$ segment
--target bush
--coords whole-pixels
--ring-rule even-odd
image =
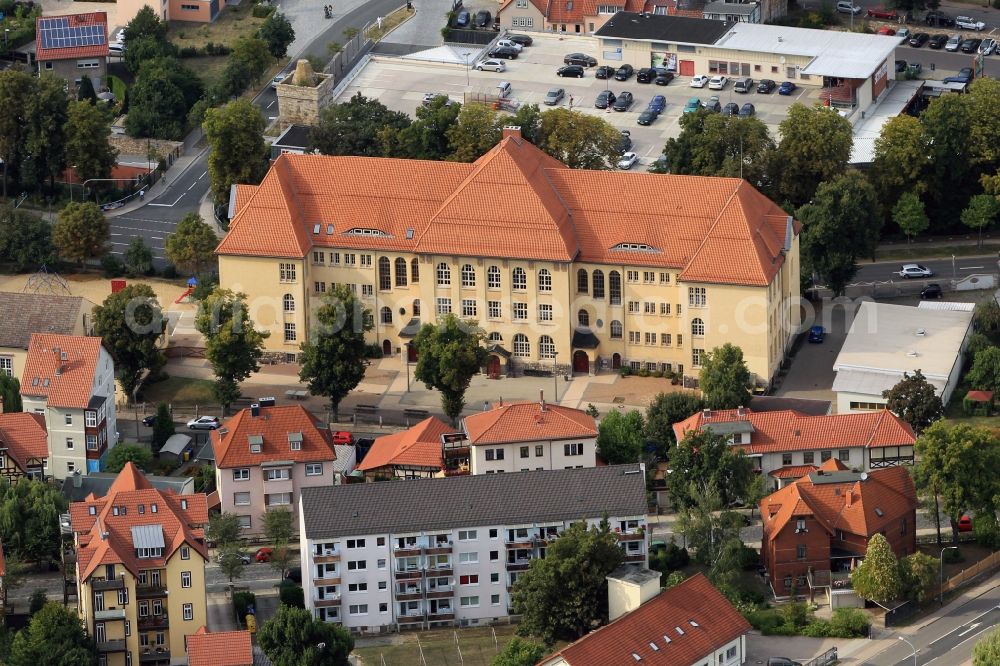
[[[185,46],[178,50],[178,58],[188,58],[197,57],[202,55],[201,49],[195,46]]]
[[[296,584],[292,580],[284,579],[279,587],[279,599],[281,604],[297,608],[305,608],[304,601],[304,595],[303,588]]]
[[[1000,548],[1000,531],[995,520],[989,520],[987,515],[981,515],[974,521],[973,528],[977,543],[982,546],[995,550]],[[953,553],[958,551],[949,551]]]
[[[178,273],[176,267],[169,263],[162,271],[162,277],[166,279],[175,279],[178,277]]]
[[[627,377],[633,374],[631,368],[628,366],[622,366],[619,370],[619,374],[623,377]]]
[[[267,18],[276,10],[276,6],[270,5],[257,4],[253,7],[252,14],[253,18]]]
[[[775,609],[763,609],[746,614],[746,618],[753,627],[765,635],[772,635],[777,634],[779,629],[783,625],[783,621]]]
[[[30,596],[29,601],[29,613],[33,615],[44,607],[48,600],[46,593],[44,589],[35,589]]]
[[[106,277],[109,278],[117,278],[123,276],[125,273],[125,267],[122,261],[116,256],[111,254],[107,254],[101,260],[101,265]]]
[[[373,344],[366,345],[365,354],[365,358],[375,359],[379,359],[383,358],[383,352],[381,346],[377,344],[373,343]]]
[[[868,615],[859,609],[853,608],[838,608],[833,611],[832,619],[829,621],[831,632],[830,637],[846,638],[863,637],[868,636],[870,624],[870,619]]]
[[[232,600],[236,619],[240,627],[244,627],[245,618],[250,607],[256,608],[256,601],[255,594],[251,592],[234,592]]]
[[[964,561],[964,557],[962,554],[960,549],[952,549],[944,551],[943,558],[944,563],[948,564],[952,564],[957,563]]]

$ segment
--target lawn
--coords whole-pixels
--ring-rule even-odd
[[[399,8],[382,19],[381,28],[374,25],[368,31],[366,36],[370,39],[377,42],[396,27],[403,23],[415,14],[415,9],[408,9],[404,6]]]
[[[245,2],[239,5],[227,5],[214,22],[206,24],[202,23],[178,21],[170,21],[168,36],[171,42],[180,49],[188,47],[204,48],[209,42],[219,45],[231,46],[238,38],[256,33],[257,29],[266,19],[252,17],[253,3]]]
[[[213,382],[208,380],[177,377],[171,377],[163,381],[144,386],[142,391],[143,401],[155,404],[162,402],[167,404],[188,406],[197,405],[212,406],[217,404],[212,393]]]
[[[188,67],[199,76],[206,89],[209,89],[221,80],[227,63],[228,56],[200,56],[182,59],[181,63]]]
[[[984,242],[982,246],[972,245],[926,245],[918,243],[881,248],[877,251],[876,261],[905,260],[924,260],[934,258],[948,258],[952,256],[959,257],[997,255],[1000,250],[1000,244]]]
[[[424,663],[436,666],[489,666],[495,656],[514,635],[516,627],[512,625],[498,625],[491,627],[437,630],[403,633],[393,637],[393,644],[373,647],[356,648],[353,653],[359,656],[364,666],[412,666]]]

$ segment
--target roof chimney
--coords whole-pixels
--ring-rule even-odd
[[[540,409],[542,412],[546,411],[546,405],[544,397],[544,390],[540,389],[539,391],[540,395]]]
[[[82,476],[79,470],[74,471],[72,479],[73,487],[76,488],[82,488]]]
[[[741,406],[737,407],[737,415],[741,417],[746,415],[746,411],[745,407]]]
[[[252,417],[256,417],[260,416],[260,405],[257,403],[252,403],[250,408]]]
[[[521,130],[520,126],[504,126],[502,129],[502,139],[509,137],[517,138],[518,139],[522,138]]]
[[[707,419],[711,418],[712,413],[710,408],[704,408],[702,414],[703,418]]]

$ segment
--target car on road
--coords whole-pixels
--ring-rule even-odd
[[[618,95],[614,102],[612,107],[614,111],[619,112],[627,111],[633,105],[634,99],[633,94],[627,91],[624,91]]]
[[[978,53],[985,56],[992,55],[997,49],[997,42],[992,38],[987,38],[983,40],[978,49]]]
[[[914,48],[919,48],[926,44],[930,37],[928,33],[920,32],[911,36],[908,41],[909,45]]]
[[[903,264],[897,274],[898,276],[907,279],[914,277],[931,277],[935,274],[931,270],[919,264],[911,263],[913,264]]]
[[[557,105],[558,103],[562,101],[565,96],[565,90],[562,88],[550,88],[543,99],[543,104],[551,106]]]
[[[476,13],[474,21],[475,27],[480,28],[485,28],[492,23],[492,15],[490,11],[486,10],[481,10]]]
[[[238,559],[240,563],[244,565],[249,565],[253,559],[249,555],[239,552],[234,554]],[[225,555],[224,553],[220,553],[215,560],[219,563],[222,562]]]
[[[626,129],[620,130],[620,135],[618,148],[618,152],[621,156],[632,148],[633,144],[630,131]]]
[[[272,79],[271,86],[272,89],[277,89],[278,87],[290,73],[285,71],[279,73]]]
[[[664,86],[668,85],[675,77],[674,73],[667,71],[660,71],[654,79],[653,83],[657,85]]]
[[[714,90],[720,90],[724,89],[728,82],[728,76],[718,75],[711,78],[708,84],[708,88]]]
[[[968,30],[981,31],[985,29],[986,24],[983,22],[967,16],[956,16],[955,23],[956,27]]]
[[[639,83],[652,83],[657,76],[657,72],[655,68],[650,67],[639,69],[636,74],[636,81]]]
[[[889,26],[885,25],[880,27],[876,34],[886,36],[892,36],[896,35],[896,30]]]
[[[962,41],[962,36],[956,33],[950,36],[947,41],[944,47],[946,51],[953,52],[957,52],[959,49]]]
[[[496,59],[486,59],[481,61],[476,65],[476,69],[480,71],[487,70],[497,72],[502,72],[506,71],[506,64],[504,60]]]
[[[797,85],[793,82],[789,81],[785,81],[780,84],[778,90],[778,94],[787,96],[792,94],[797,88]]]
[[[455,28],[465,28],[469,27],[471,19],[471,15],[469,11],[465,10],[460,10],[457,14],[455,18]]]
[[[690,87],[700,88],[704,88],[709,83],[710,77],[703,75],[695,75],[691,80]]]
[[[659,111],[648,108],[641,113],[637,119],[637,124],[644,126],[649,126],[659,117]]]
[[[654,95],[650,101],[647,107],[648,110],[654,111],[658,113],[662,113],[666,107],[666,99],[664,95]]]
[[[636,153],[632,152],[626,152],[617,163],[618,168],[624,170],[629,170],[637,163],[638,157]]]
[[[868,18],[875,18],[887,20],[898,20],[898,12],[894,9],[882,7],[874,7],[868,9],[866,13]]]
[[[961,83],[966,84],[972,81],[973,75],[973,70],[969,67],[961,69],[957,75],[944,78],[942,82],[949,83]]]
[[[959,519],[958,524],[958,532],[972,532],[974,527],[973,520],[969,515],[965,514]]]
[[[598,67],[595,71],[595,78],[604,80],[605,79],[611,79],[615,76],[616,68],[612,66],[604,65]]]
[[[908,28],[901,28],[895,31],[896,36],[908,41],[912,34]]]
[[[690,98],[681,112],[685,114],[693,113],[703,108],[703,102],[698,98]]]
[[[568,77],[583,78],[585,70],[581,65],[565,65],[557,70],[557,76],[564,77]]]
[[[925,16],[925,24],[929,26],[952,27],[955,25],[955,20],[943,12],[936,10],[930,10]]]
[[[722,112],[724,116],[730,117],[734,116],[738,116],[740,108],[739,104],[732,102],[725,104]]]
[[[273,554],[272,548],[268,547],[262,547],[256,551],[254,558],[255,562],[262,563],[269,562]]]
[[[930,37],[928,44],[928,47],[931,49],[938,50],[943,48],[948,40],[948,36],[944,34],[935,34]]]
[[[124,43],[117,42],[113,42],[108,44],[109,55],[112,56],[122,57],[125,51],[125,47]]]
[[[621,81],[625,81],[632,77],[634,73],[634,69],[631,65],[627,64],[622,64],[616,71],[614,75],[615,80]]]
[[[143,417],[141,421],[144,426],[148,427],[152,427],[156,419],[156,414],[152,414]]]
[[[923,288],[920,293],[921,299],[932,299],[941,298],[943,294],[941,286],[936,283],[930,283]]]
[[[772,80],[767,79],[763,79],[758,83],[757,88],[757,92],[763,94],[769,94],[775,89],[777,84]]]
[[[597,65],[597,61],[594,57],[581,53],[572,53],[564,56],[564,64],[571,65],[580,65],[586,67],[592,67]]]
[[[496,42],[496,46],[501,47],[505,47],[512,48],[520,53],[524,47],[520,44],[512,40],[507,39],[503,39]]]
[[[220,427],[220,421],[218,417],[212,416],[201,416],[187,422],[187,427],[192,430],[199,429],[214,430]]]
[[[709,111],[716,113],[720,113],[722,109],[719,96],[713,94],[709,99],[705,106]]]
[[[856,5],[849,0],[838,0],[836,7],[836,11],[839,13],[856,15],[862,12],[862,8],[858,5]]]
[[[605,90],[599,93],[595,101],[595,108],[606,109],[614,103],[616,96],[609,90]]]
[[[740,109],[739,114],[739,118],[747,118],[755,116],[755,106],[751,103],[744,103]]]
[[[981,39],[974,38],[970,38],[962,41],[960,45],[960,51],[964,53],[970,54],[975,53],[978,49],[982,41]]]
[[[334,431],[332,438],[334,444],[339,445],[353,445],[353,436],[350,432],[344,431]]]
[[[533,40],[531,36],[520,34],[508,34],[507,37],[510,41],[516,42],[522,46],[532,46]]]
[[[519,53],[517,50],[510,47],[496,47],[487,54],[491,58],[516,59]]]

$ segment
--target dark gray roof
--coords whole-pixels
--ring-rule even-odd
[[[613,579],[641,585],[646,582],[655,579],[659,579],[661,575],[659,571],[651,570],[637,564],[624,564],[616,569],[607,576],[608,579]]]
[[[713,44],[730,30],[736,24],[732,22],[709,19],[674,16],[643,14],[632,12],[618,12],[597,31],[594,35],[600,37],[693,44]]]
[[[755,431],[752,424],[749,420],[733,420],[735,421],[717,422],[719,423],[712,422],[704,424],[703,428],[707,429],[716,434],[721,435],[728,435],[738,433],[752,433]]]
[[[311,145],[310,137],[311,127],[302,125],[293,124],[286,129],[275,141],[271,146],[276,146],[288,148],[298,148],[306,151]]]
[[[788,410],[794,410],[810,416],[824,416],[831,413],[831,401],[800,398],[795,398],[768,396],[755,396],[750,399],[748,406],[753,412],[762,412]]]
[[[809,480],[815,485],[845,483],[851,483],[866,479],[867,475],[862,478],[862,473],[847,471],[842,471],[830,472],[819,470],[809,474]]]
[[[406,532],[474,526],[520,524],[600,517],[605,511],[610,516],[637,516],[646,514],[645,475],[637,464],[565,470],[550,470],[357,484],[304,488],[301,493],[306,536],[310,539],[333,538],[341,536]]]
[[[31,334],[36,333],[74,334],[82,311],[89,315],[92,305],[81,297],[35,293],[0,292],[0,312],[17,314],[14,316],[0,317],[0,347],[27,349]]]
[[[67,500],[71,502],[84,500],[91,492],[97,497],[104,496],[118,475],[114,473],[101,472],[86,475],[70,476],[63,480],[60,491]],[[155,489],[163,491],[169,490],[179,494],[183,494],[193,492],[193,480],[189,477],[168,477],[147,475],[146,478]],[[79,482],[79,486],[74,485],[74,478]]]
[[[200,449],[195,456],[195,461],[209,461],[214,463],[215,457],[214,449],[211,438],[209,437],[205,444]]]

